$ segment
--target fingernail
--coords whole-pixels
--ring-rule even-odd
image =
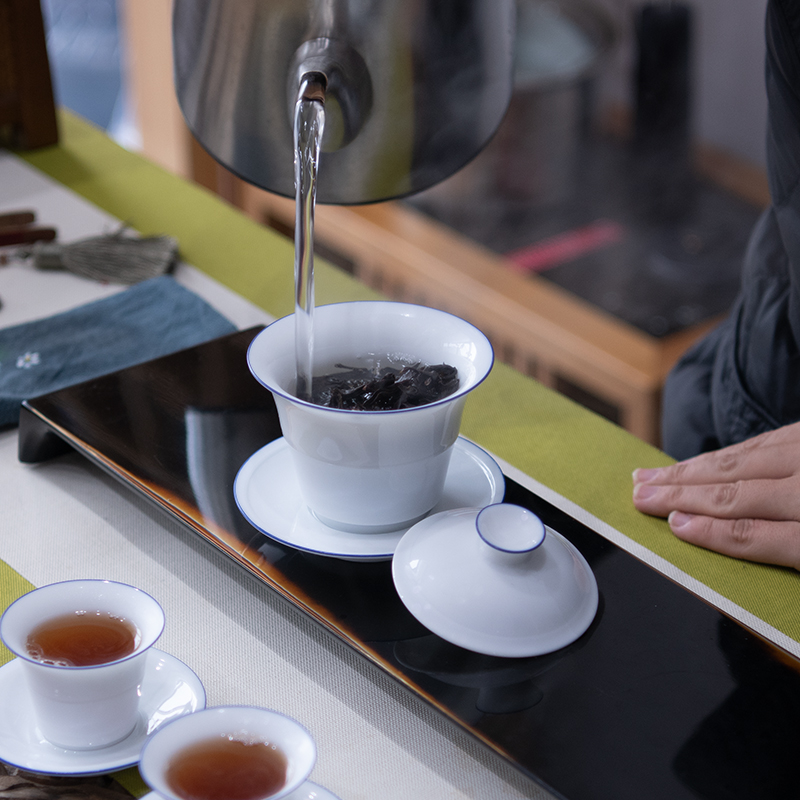
[[[693,517],[693,515],[678,511],[672,511],[668,517],[668,523],[672,529],[679,529],[685,526]]]
[[[633,493],[634,499],[639,500],[646,500],[651,498],[659,491],[659,487],[645,484],[639,484],[635,486]]]
[[[645,483],[657,477],[660,471],[658,468],[651,468],[649,469],[636,469],[633,473],[633,479],[634,483]]]

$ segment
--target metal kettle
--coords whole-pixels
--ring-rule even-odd
[[[190,130],[214,158],[246,181],[284,196],[294,196],[292,119],[298,91],[305,74],[322,75],[325,92],[326,121],[317,184],[318,203],[351,204],[373,202],[407,195],[434,185],[458,170],[482,149],[500,125],[512,94],[515,0],[173,0],[173,36],[175,83],[178,100]]]

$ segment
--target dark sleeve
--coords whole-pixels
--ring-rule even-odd
[[[800,418],[800,263],[800,0],[769,0],[766,17],[766,87],[768,100],[767,165],[772,207],[754,231],[745,258],[742,277],[742,296],[731,367],[738,373],[745,392],[772,428]]]
[[[766,13],[766,55],[765,76],[768,101],[767,164],[772,203],[753,230],[743,262],[741,291],[725,323],[691,351],[677,364],[668,379],[662,423],[666,451],[681,459],[709,448],[726,446],[800,419],[800,202],[800,0],[769,0]]]
[[[766,25],[766,85],[768,100],[767,156],[771,197],[777,207],[789,203],[800,179],[800,52],[800,3],[796,0],[771,0],[767,6]]]

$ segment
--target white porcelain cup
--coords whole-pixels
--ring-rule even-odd
[[[157,731],[146,743],[142,751],[139,766],[140,773],[150,788],[167,800],[183,800],[183,795],[178,793],[169,776],[170,767],[189,749],[200,744],[226,738],[252,743],[265,743],[279,750],[286,759],[286,776],[283,785],[275,791],[261,796],[258,800],[276,800],[293,792],[306,781],[316,761],[316,746],[309,732],[298,722],[278,712],[262,708],[243,706],[219,706],[205,709],[174,720]],[[241,776],[240,772],[232,770],[229,781],[233,787]]]
[[[120,741],[130,734],[138,721],[139,692],[148,651],[160,636],[164,626],[163,608],[149,595],[129,585],[103,580],[78,580],[47,585],[24,595],[9,606],[0,620],[0,637],[8,649],[20,659],[39,731],[52,744],[68,749],[83,750],[105,747]],[[38,625],[50,619],[78,611],[109,613],[132,623],[137,632],[135,649],[131,654],[118,660],[93,666],[68,666],[42,663],[32,658],[27,647],[28,636]]]
[[[314,375],[327,374],[336,363],[347,363],[372,355],[432,365],[447,364],[458,369],[459,386],[456,392],[431,404],[403,410],[373,411],[341,410],[314,405],[295,396],[296,369],[294,315],[273,322],[255,337],[248,350],[248,365],[254,377],[274,394],[283,434],[290,448],[301,494],[309,509],[325,524],[344,531],[371,533],[395,530],[409,526],[426,515],[441,499],[453,445],[459,435],[462,413],[468,394],[486,378],[493,364],[493,350],[487,338],[471,324],[446,312],[411,304],[378,301],[331,304],[314,309]]]

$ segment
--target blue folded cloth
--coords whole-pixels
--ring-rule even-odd
[[[235,326],[203,300],[168,276],[147,280],[112,296],[48,318],[0,329],[0,428],[18,424],[20,404],[24,400],[171,353],[235,331]]]

